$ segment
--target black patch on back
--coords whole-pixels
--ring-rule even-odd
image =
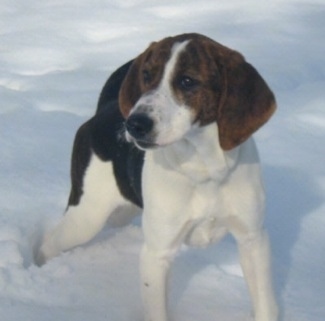
[[[71,164],[71,181],[72,185],[68,205],[78,205],[83,192],[83,179],[87,168],[90,162],[91,154],[94,153],[103,161],[112,161],[117,186],[124,197],[138,206],[143,207],[141,187],[141,178],[144,159],[144,152],[139,150],[133,145],[125,141],[124,136],[124,120],[119,108],[118,101],[119,89],[133,61],[130,61],[115,71],[110,77],[105,84],[100,95],[95,116],[81,126],[77,132],[74,143]]]
[[[132,144],[125,141],[124,136],[124,119],[121,115],[117,101],[114,101],[97,113],[95,117],[90,121],[91,145],[94,152],[104,161],[112,161],[117,184],[123,196],[127,199],[139,206],[142,207],[141,178],[142,169],[144,156],[144,152],[139,150]]]

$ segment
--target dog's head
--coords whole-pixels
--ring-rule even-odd
[[[153,44],[139,56],[133,62],[122,84],[119,96],[119,102],[121,111],[126,120],[126,136],[127,140],[136,144],[139,148],[143,149],[167,145],[179,140],[187,134],[193,126],[202,126],[215,122],[218,126],[220,146],[225,150],[229,150],[239,145],[268,120],[276,108],[274,95],[260,75],[250,64],[246,62],[242,55],[204,36],[196,34],[186,34],[167,38]]]

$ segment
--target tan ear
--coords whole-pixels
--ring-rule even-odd
[[[140,79],[139,75],[141,64],[142,64],[143,54],[135,59],[127,73],[125,78],[122,83],[119,94],[119,104],[120,110],[124,118],[128,117],[130,111],[140,97],[141,93],[140,83]]]
[[[267,121],[276,109],[276,105],[274,95],[266,83],[253,66],[246,62],[239,53],[233,52],[233,58],[228,60],[224,69],[224,76],[225,86],[222,101],[218,111],[217,120],[219,131],[220,146],[225,150],[229,150],[237,146],[243,142]]]

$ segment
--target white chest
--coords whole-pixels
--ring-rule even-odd
[[[214,181],[220,184],[228,174],[231,169],[235,165],[238,152],[237,149],[230,152],[223,151],[220,146],[218,136],[218,130],[215,123],[208,126],[194,129],[182,140],[164,148],[158,152],[157,157],[160,163],[185,176],[195,184],[198,184],[209,181]]]
[[[152,222],[151,226],[165,226],[169,232],[180,225],[185,227],[188,242],[195,245],[204,245],[217,239],[226,233],[231,224],[241,229],[259,224],[259,217],[254,214],[260,211],[260,206],[263,202],[263,189],[261,184],[257,153],[252,140],[247,141],[235,149],[226,152],[221,149],[218,141],[217,126],[213,124],[194,130],[188,135],[183,140],[163,148],[147,152],[143,174],[144,217],[146,222]],[[242,222],[246,223],[244,228]]]
[[[220,229],[224,230],[223,217],[225,213],[223,190],[224,183],[227,179],[231,170],[236,165],[235,156],[236,152],[224,152],[219,145],[216,124],[196,129],[183,140],[163,148],[147,153],[145,167],[144,187],[145,205],[149,206],[150,217],[154,217],[155,221],[161,222],[162,218],[170,217],[170,221],[181,221],[192,226],[188,239],[191,244],[203,245],[210,242],[218,234]]]

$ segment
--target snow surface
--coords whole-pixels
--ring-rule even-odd
[[[264,1],[254,0],[202,1],[148,0],[50,0],[44,1],[0,0],[0,284],[0,321],[65,321],[142,320],[142,310],[139,296],[138,255],[142,242],[141,219],[126,227],[106,228],[90,243],[57,257],[41,268],[33,264],[33,251],[44,231],[58,221],[65,209],[69,188],[69,166],[72,141],[77,127],[93,114],[102,85],[113,70],[142,51],[150,42],[171,35],[192,31],[205,34],[226,45],[241,51],[261,73],[275,91],[279,108],[272,120],[256,134],[262,160],[268,196],[268,210],[266,222],[273,246],[275,285],[285,321],[325,321],[325,315],[325,114],[324,110],[325,92],[325,0],[282,0]],[[184,248],[173,265],[171,296],[171,311],[177,321],[249,320],[250,303],[239,265],[235,242],[230,237],[204,250]]]

